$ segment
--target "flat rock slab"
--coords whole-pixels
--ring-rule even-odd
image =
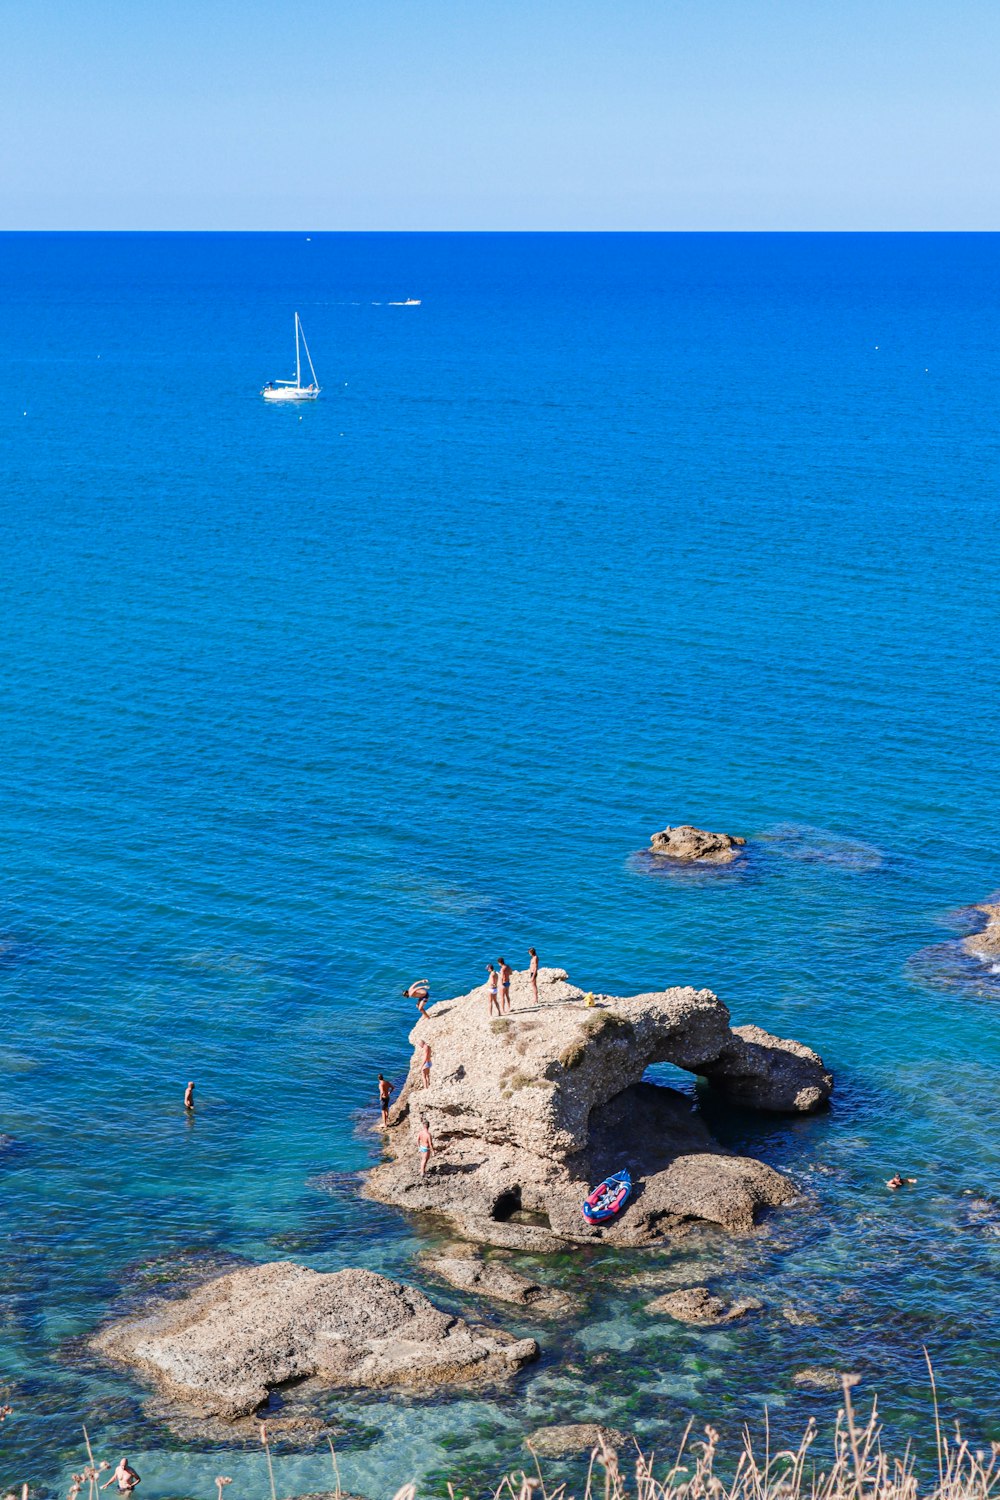
[[[287,1261],[241,1269],[221,1277],[176,1300],[158,1303],[150,1312],[109,1325],[90,1342],[95,1351],[125,1362],[150,1378],[167,1394],[203,1414],[231,1420],[250,1414],[266,1400],[271,1387],[314,1376],[327,1385],[348,1388],[406,1387],[416,1389],[506,1380],[539,1353],[534,1339],[517,1340],[501,1331],[474,1326],[439,1310],[420,1292],[370,1271],[353,1269],[325,1275]]]
[[[437,1276],[461,1290],[526,1308],[534,1312],[551,1316],[571,1314],[580,1306],[577,1299],[520,1274],[497,1259],[486,1259],[468,1244],[447,1245],[441,1252],[432,1252],[421,1257],[421,1262],[430,1274]]]
[[[581,1452],[588,1452],[604,1447],[616,1452],[627,1444],[628,1436],[615,1429],[592,1423],[580,1423],[541,1427],[533,1432],[527,1440],[531,1448],[542,1457],[560,1457]]]
[[[730,863],[739,857],[746,840],[742,837],[708,831],[688,825],[667,826],[650,837],[650,853],[683,862]]]
[[[646,1312],[655,1315],[666,1315],[684,1323],[703,1326],[716,1326],[736,1321],[751,1311],[759,1310],[763,1305],[758,1299],[752,1298],[739,1299],[730,1304],[710,1292],[706,1286],[675,1290],[658,1298],[646,1305]]]

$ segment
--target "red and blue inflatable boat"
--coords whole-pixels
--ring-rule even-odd
[[[621,1212],[630,1197],[632,1189],[632,1181],[629,1171],[623,1171],[609,1176],[590,1192],[582,1206],[582,1214],[587,1222],[593,1224],[605,1222],[614,1218]]]

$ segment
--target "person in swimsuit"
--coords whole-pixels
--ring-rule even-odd
[[[414,982],[402,992],[404,997],[415,999],[417,1009],[426,1017],[426,1004],[429,999],[429,980],[424,979]]]
[[[194,1088],[195,1086],[193,1081],[189,1081],[186,1088],[184,1096],[184,1108],[188,1111],[193,1111],[194,1107]]]
[[[537,979],[539,964],[538,956],[534,947],[529,947],[529,955],[530,959],[529,970],[529,977],[533,992],[534,1000],[535,1004],[538,1004],[538,992]]]
[[[907,1184],[915,1185],[918,1179],[910,1177],[905,1178],[897,1172],[886,1183],[887,1189],[896,1190]]]
[[[434,1150],[433,1140],[425,1118],[420,1116],[420,1127],[417,1138],[418,1150],[421,1160],[420,1172],[421,1178],[426,1174],[431,1156]]]
[[[489,997],[489,1015],[492,1016],[495,1007],[498,1017],[500,1013],[500,1007],[497,994],[498,977],[495,969],[491,962],[486,965],[488,975]]]
[[[139,1475],[131,1466],[127,1458],[123,1457],[107,1482],[100,1487],[105,1490],[111,1484],[117,1482],[119,1493],[123,1495],[129,1495],[141,1481]]]
[[[378,1088],[383,1127],[388,1128],[389,1122],[389,1106],[391,1095],[395,1086],[385,1079],[382,1073],[378,1073]]]
[[[421,1043],[423,1054],[421,1064],[421,1072],[423,1080],[423,1087],[427,1090],[430,1086],[431,1060],[431,1046],[426,1040]]]
[[[510,998],[510,985],[512,970],[502,956],[498,959],[501,1000],[501,1012],[510,1011],[511,1007]]]

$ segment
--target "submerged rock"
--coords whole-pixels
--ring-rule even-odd
[[[665,1314],[681,1322],[705,1326],[714,1326],[735,1321],[752,1311],[759,1310],[763,1305],[757,1298],[743,1298],[729,1304],[719,1297],[711,1293],[707,1287],[701,1286],[677,1290],[662,1296],[647,1304],[645,1311],[651,1314]]]
[[[981,930],[963,938],[963,946],[966,951],[978,957],[986,959],[1000,957],[1000,904],[982,903],[974,906],[972,910],[983,915],[986,920]]]
[[[536,1341],[474,1326],[440,1311],[420,1292],[370,1271],[352,1269],[324,1275],[288,1261],[244,1268],[217,1279],[176,1300],[158,1303],[147,1313],[111,1324],[90,1342],[97,1352],[125,1362],[155,1381],[167,1395],[190,1404],[198,1413],[231,1420],[251,1413],[266,1400],[271,1387],[314,1376],[327,1385],[352,1388],[427,1387],[505,1380],[538,1354]]]
[[[789,1303],[782,1308],[782,1314],[786,1321],[795,1326],[804,1326],[815,1325],[819,1323],[819,1318],[813,1313],[797,1308]]]
[[[422,1256],[422,1263],[429,1272],[447,1281],[457,1288],[493,1299],[529,1308],[534,1312],[549,1315],[564,1315],[577,1311],[579,1304],[576,1298],[520,1274],[496,1259],[486,1259],[469,1244],[459,1243]]]
[[[628,1436],[615,1429],[592,1423],[578,1423],[542,1427],[533,1432],[527,1440],[530,1447],[542,1457],[561,1457],[580,1452],[587,1452],[603,1447],[616,1452],[627,1444]]]
[[[486,987],[432,1006],[411,1032],[411,1043],[431,1042],[433,1053],[432,1086],[423,1089],[417,1052],[384,1139],[390,1159],[370,1173],[365,1190],[370,1197],[412,1210],[444,1213],[467,1239],[517,1249],[548,1251],[572,1242],[604,1238],[613,1243],[642,1245],[676,1234],[698,1219],[735,1232],[750,1231],[759,1210],[789,1201],[796,1193],[790,1181],[763,1163],[727,1152],[714,1141],[687,1096],[641,1081],[648,1065],[667,1062],[710,1079],[714,1088],[741,1103],[769,1109],[811,1111],[828,1097],[832,1082],[816,1053],[753,1028],[731,1029],[727,1007],[710,991],[678,988],[625,998],[584,996],[561,969],[540,970],[537,1005],[526,973],[513,976],[511,1014],[490,1018]],[[579,1209],[589,1187],[623,1167],[632,1173],[635,1194],[620,1218],[600,1227],[586,1224]],[[423,1177],[415,1137],[424,1115],[435,1141],[435,1155]]]
[[[740,853],[746,842],[745,838],[699,829],[689,825],[677,825],[653,834],[650,841],[650,852],[655,855],[686,862],[730,863],[740,857]]]
[[[859,1383],[860,1377],[856,1374],[841,1372],[834,1369],[815,1367],[808,1367],[796,1372],[793,1376],[793,1382],[797,1387],[827,1390],[839,1390],[845,1382],[850,1388]]]

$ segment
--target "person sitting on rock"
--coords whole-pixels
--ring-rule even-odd
[[[111,1484],[117,1482],[119,1493],[123,1495],[129,1495],[141,1481],[140,1476],[130,1464],[127,1457],[122,1457],[117,1467],[107,1482],[100,1487],[105,1490]]]
[[[423,1016],[427,1017],[426,1004],[429,999],[429,980],[425,979],[414,982],[403,991],[403,996],[415,1000],[417,1008]]]
[[[418,1150],[421,1159],[420,1174],[422,1178],[426,1174],[430,1159],[434,1150],[433,1140],[425,1117],[420,1116],[420,1127],[417,1137]]]
[[[497,994],[498,977],[496,971],[492,962],[486,964],[488,978],[487,982],[489,987],[489,1008],[488,1015],[492,1016],[495,1007],[498,1017],[500,1014],[500,1007]]]

